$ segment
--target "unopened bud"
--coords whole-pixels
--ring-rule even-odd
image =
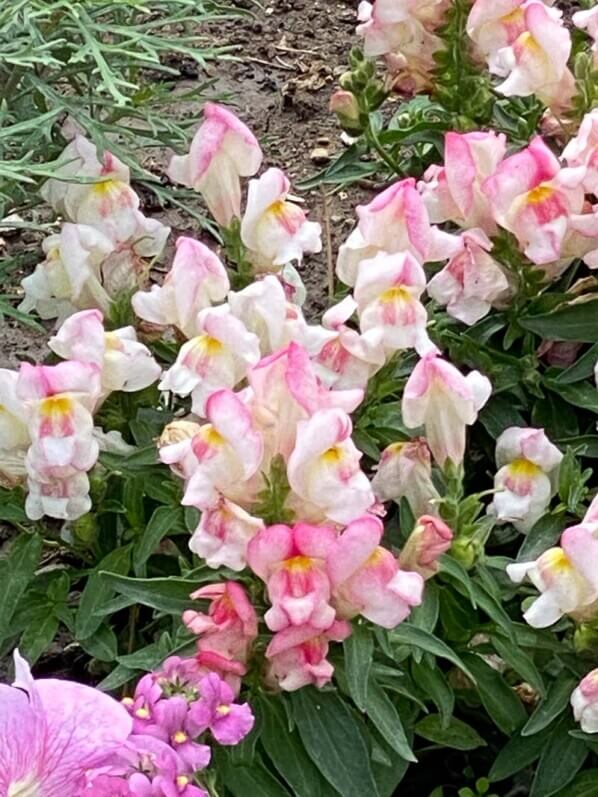
[[[360,121],[360,108],[356,97],[352,92],[343,90],[337,90],[332,96],[330,100],[330,110],[337,115],[339,121],[344,130],[348,132],[360,132],[362,128]]]
[[[425,579],[430,579],[439,569],[438,558],[451,547],[453,536],[452,530],[439,518],[425,514],[418,520],[414,529],[408,539],[400,554],[399,561],[402,568],[417,572]]]
[[[200,425],[194,422],[182,420],[178,420],[170,423],[164,428],[158,442],[158,447],[161,448],[165,446],[176,444],[192,438],[197,434],[200,429]]]

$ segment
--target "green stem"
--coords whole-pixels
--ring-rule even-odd
[[[379,139],[377,133],[374,129],[371,123],[371,120],[368,120],[368,126],[366,130],[366,136],[373,147],[384,162],[393,172],[399,176],[402,176],[402,171],[396,162],[395,162],[384,148]]]

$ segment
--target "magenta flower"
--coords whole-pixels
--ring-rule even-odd
[[[178,696],[159,701],[154,708],[154,723],[146,728],[146,733],[156,737],[169,744],[186,765],[193,771],[204,768],[210,763],[211,753],[209,746],[199,744],[194,741],[201,731],[197,727],[190,713],[188,700],[183,697]]]
[[[72,682],[52,679],[33,680],[27,663],[15,652],[16,679],[14,686],[0,685],[0,794],[21,797],[28,795],[42,795],[48,797],[79,797],[86,782],[86,774],[90,769],[103,766],[124,743],[131,731],[132,721],[126,710],[116,701],[101,692],[90,687]]]
[[[199,732],[203,732],[209,728],[216,740],[223,745],[236,745],[250,732],[254,724],[254,717],[248,704],[236,704],[232,702],[235,696],[231,687],[216,674],[212,673],[204,678],[200,685],[200,691],[201,699],[193,704],[189,712],[193,722]]]
[[[162,690],[161,685],[157,684],[153,674],[147,674],[140,679],[136,686],[135,693],[133,698],[127,697],[122,700],[123,705],[131,715],[133,719],[133,731],[136,735],[145,733],[148,726],[154,722],[154,708],[157,703],[162,697]]]

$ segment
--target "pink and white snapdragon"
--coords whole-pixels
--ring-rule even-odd
[[[437,506],[440,496],[432,480],[432,471],[430,450],[425,438],[415,438],[411,441],[392,443],[382,452],[372,483],[372,488],[377,499],[383,501],[406,499],[415,517],[438,513]]]
[[[235,571],[242,571],[246,565],[246,554],[249,540],[264,527],[263,520],[253,516],[239,505],[222,496],[215,505],[202,511],[199,523],[192,535],[189,544],[189,549],[206,562],[209,567],[216,568],[224,566]]]
[[[529,0],[475,0],[471,8],[467,22],[467,34],[474,43],[479,54],[489,60],[490,69],[498,51],[505,47],[511,46],[520,35],[525,32],[525,6]]]
[[[464,133],[449,132],[445,134],[444,163],[442,167],[435,165],[430,166],[424,175],[424,179],[418,183],[418,188],[422,196],[431,221],[435,223],[450,220],[466,228],[480,228],[489,235],[496,233],[496,224],[488,198],[482,189],[483,181],[492,175],[506,153],[506,138],[504,134],[489,131]]]
[[[570,702],[574,715],[575,720],[580,723],[581,730],[587,733],[598,733],[598,669],[594,669],[585,676],[580,682],[571,695]]]
[[[586,193],[595,194],[598,190],[598,111],[593,110],[583,117],[576,136],[570,139],[562,153],[563,160],[571,167],[585,167],[582,184]],[[596,24],[598,28],[598,16]]]
[[[113,391],[131,392],[141,390],[156,382],[161,373],[161,368],[154,359],[149,349],[137,339],[135,328],[130,326],[107,332],[104,328],[102,313],[98,310],[87,310],[76,313],[65,320],[56,335],[50,338],[48,345],[57,354],[63,358],[96,365],[99,369],[103,397]]]
[[[365,516],[350,523],[337,539],[333,551],[329,554],[328,567],[335,605],[339,617],[349,619],[359,615],[387,629],[392,629],[409,616],[412,607],[419,605],[422,600],[424,584],[422,577],[417,573],[403,569],[390,551],[380,545],[383,532],[383,524],[377,517]]]
[[[280,169],[270,168],[257,179],[251,180],[249,184],[246,207],[241,223],[241,238],[248,251],[248,256],[257,272],[279,271],[279,267],[293,261],[301,262],[304,253],[316,253],[322,250],[321,227],[318,223],[309,221],[301,207],[289,198],[290,182],[286,176]]]
[[[362,454],[351,440],[352,424],[348,415],[339,409],[324,409],[315,412],[309,419],[298,423],[295,446],[288,460],[287,472],[289,484],[293,493],[291,504],[299,516],[310,522],[332,521],[338,523],[347,523],[369,510],[376,503],[370,483],[359,464]]]
[[[450,259],[446,266],[431,279],[426,287],[429,296],[440,304],[445,305],[448,314],[468,325],[474,324],[489,312],[493,304],[506,299],[509,293],[509,283],[501,267],[489,253],[494,245],[481,229],[470,229],[461,234],[462,250]]]
[[[214,392],[226,388],[234,388],[260,359],[259,338],[247,330],[243,323],[233,316],[226,304],[213,308],[204,308],[197,316],[197,333],[180,348],[175,362],[163,375],[159,388],[184,397],[191,395],[193,412],[201,417],[206,416],[206,405],[209,398]]]
[[[492,388],[488,379],[477,371],[472,371],[465,377],[450,363],[431,352],[419,360],[409,377],[403,393],[402,406],[403,421],[408,428],[414,429],[424,425],[426,438],[434,459],[442,468],[449,459],[456,465],[461,464],[464,458],[466,438],[466,427],[476,422],[478,412],[490,397]]]
[[[549,263],[560,258],[571,215],[581,213],[584,203],[583,181],[586,168],[562,168],[559,162],[540,137],[535,137],[528,147],[505,159],[498,166],[494,174],[485,180],[482,187],[490,201],[497,221],[501,226],[514,234],[525,255],[537,265]]]
[[[180,330],[187,338],[193,338],[200,331],[197,321],[198,312],[209,307],[214,303],[225,299],[229,289],[229,280],[226,269],[216,254],[200,242],[188,237],[181,236],[175,241],[176,251],[170,270],[161,286],[153,285],[149,291],[139,291],[132,298],[133,309],[141,319],[160,326],[173,326]]]
[[[26,476],[25,457],[30,440],[27,424],[27,418],[24,405],[19,399],[16,392],[18,379],[18,372],[7,369],[0,369],[0,486],[10,489],[16,485],[24,481]]]
[[[593,42],[591,49],[593,56],[594,64],[598,66],[598,8],[595,6],[586,10],[577,11],[572,17],[573,24],[579,29],[585,30]]]
[[[322,315],[322,326],[333,333],[313,359],[318,375],[327,386],[337,389],[365,389],[369,380],[384,364],[386,358],[383,342],[383,329],[376,327],[361,333],[347,325],[347,321],[351,318],[358,306],[356,302],[350,295],[329,309]]]
[[[89,485],[86,473],[92,468],[98,458],[99,446],[93,435],[93,411],[101,393],[100,370],[96,364],[69,361],[53,366],[34,366],[22,362],[16,386],[16,394],[24,406],[31,443],[26,456],[29,492],[26,501],[26,512],[31,519],[38,519],[44,515],[66,519],[75,519],[89,511],[91,504],[88,493]]]
[[[194,137],[188,155],[172,157],[167,173],[170,179],[200,192],[217,223],[226,228],[241,215],[241,177],[250,177],[257,173],[261,165],[263,156],[260,146],[252,132],[228,108],[209,101],[204,106],[204,120]]]
[[[422,197],[418,191],[414,178],[407,178],[396,182],[378,195],[369,204],[356,207],[358,224],[345,243],[340,246],[335,272],[343,283],[350,286],[355,285],[360,271],[365,268],[362,261],[371,261],[380,251],[387,254],[410,253],[421,263],[447,259],[458,247],[458,239],[432,226]]]
[[[126,742],[132,730],[132,721],[124,707],[107,695],[91,687],[65,680],[45,679],[33,680],[27,662],[15,652],[16,679],[12,687],[0,683],[0,794],[7,795],[60,794],[64,797],[78,797],[83,794],[89,770],[103,768]]]
[[[427,313],[419,298],[426,287],[426,278],[422,267],[413,255],[406,252],[391,255],[380,253],[370,260],[365,260],[361,262],[355,285],[354,293],[361,332],[366,333],[380,330],[381,342],[388,353],[413,348],[421,355],[436,349],[426,331]]]
[[[528,532],[548,509],[551,498],[558,486],[559,467],[563,456],[559,449],[549,441],[542,429],[510,427],[498,437],[496,447],[496,459],[499,469],[495,477],[494,484],[496,492],[489,511],[496,516],[498,523],[510,522],[521,532]]]

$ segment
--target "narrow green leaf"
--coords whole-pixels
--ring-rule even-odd
[[[464,654],[463,659],[476,676],[478,692],[483,705],[500,730],[509,735],[513,733],[526,722],[527,714],[521,702],[515,693],[506,683],[498,672],[492,668],[479,656],[475,654]]]
[[[598,794],[598,769],[591,769],[579,773],[575,779],[563,790],[558,792],[554,797],[596,797]]]
[[[441,717],[442,723],[444,728],[448,727],[449,722],[454,710],[455,698],[453,691],[447,682],[441,670],[437,667],[431,667],[424,662],[418,663],[413,661],[411,666],[413,678],[416,684],[426,696],[430,698],[436,706]]]
[[[593,375],[596,362],[598,359],[598,342],[595,342],[574,364],[563,370],[554,378],[554,382],[562,384],[571,384],[588,378]]]
[[[102,624],[93,635],[85,639],[80,640],[81,647],[92,657],[104,662],[112,662],[117,658],[118,652],[118,643],[117,638],[112,628],[105,624]]]
[[[367,715],[369,719],[375,726],[390,747],[405,760],[413,762],[417,761],[409,744],[402,721],[396,708],[384,690],[372,677],[369,684],[367,699]]]
[[[431,633],[434,631],[438,620],[440,600],[437,585],[431,581],[427,581],[422,604],[412,609],[410,617],[410,621],[413,625]]]
[[[89,577],[81,595],[75,623],[75,632],[77,639],[86,639],[96,632],[102,623],[102,618],[95,613],[112,597],[114,589],[104,577],[103,571],[113,574],[124,574],[129,573],[131,552],[131,547],[129,545],[114,550],[104,557]]]
[[[46,609],[37,614],[21,637],[19,645],[20,654],[32,665],[36,662],[40,655],[48,648],[55,636],[60,624],[59,620],[46,606]]]
[[[183,522],[183,514],[182,509],[168,506],[161,506],[154,511],[145,529],[133,550],[133,563],[134,571],[137,576],[145,576],[146,564],[148,559],[171,529],[175,528]]]
[[[539,758],[549,736],[551,732],[547,729],[531,737],[522,737],[518,732],[511,738],[498,754],[490,770],[489,779],[493,782],[504,780],[526,768]]]
[[[137,603],[162,611],[174,614],[179,614],[186,609],[191,608],[193,602],[189,599],[189,595],[197,586],[199,579],[187,579],[180,577],[170,577],[143,579],[124,576],[102,571],[100,575],[102,580],[109,588],[123,595]],[[207,580],[211,576],[207,575],[203,580]]]
[[[546,514],[539,520],[526,535],[517,555],[517,562],[521,562],[534,560],[542,553],[554,545],[562,533],[564,526],[563,519],[551,514]]]
[[[10,548],[7,558],[0,560],[0,639],[4,636],[9,629],[11,620],[23,594],[34,575],[41,555],[42,547],[42,539],[37,535],[20,534]]]
[[[475,677],[461,658],[444,642],[429,632],[411,625],[407,621],[395,628],[390,634],[391,643],[409,645],[450,661],[461,670],[475,683]]]
[[[530,797],[549,797],[567,786],[573,779],[583,764],[589,752],[585,742],[570,735],[571,719],[565,715],[554,728],[542,752],[530,793]]]
[[[497,636],[492,636],[491,641],[499,656],[517,673],[526,681],[543,697],[546,693],[544,682],[532,658],[520,647],[516,644],[508,640],[505,640]]]
[[[374,642],[372,633],[364,623],[358,623],[354,625],[353,632],[343,644],[345,660],[345,671],[349,692],[356,705],[362,712],[366,711],[370,668],[373,660]]]
[[[289,730],[287,718],[279,697],[271,698],[261,695],[260,700],[262,707],[263,725],[260,738],[265,750],[278,772],[289,785],[297,797],[326,797],[329,787],[323,781],[319,771],[306,752],[296,730]]]
[[[378,797],[377,787],[370,767],[368,750],[356,719],[340,696],[334,692],[320,692],[312,687],[305,687],[291,694],[295,718],[300,735],[307,752],[326,780],[344,797]]]
[[[521,731],[521,736],[532,736],[545,728],[568,707],[572,691],[577,686],[577,679],[565,676],[556,681],[551,685],[545,698],[537,707]]]
[[[546,339],[560,341],[571,341],[595,343],[598,338],[598,301],[589,301],[584,303],[571,304],[544,314],[532,315],[524,315],[518,319],[518,323],[524,328],[533,332]]]
[[[454,717],[450,721],[448,727],[444,727],[439,714],[432,714],[419,721],[415,727],[415,733],[425,739],[441,746],[464,751],[476,749],[487,744],[476,730],[464,722]]]

